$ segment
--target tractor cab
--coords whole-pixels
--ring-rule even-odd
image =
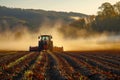
[[[53,43],[51,39],[52,39],[52,36],[50,35],[42,35],[37,38],[39,38],[38,49],[39,51],[44,50],[51,50],[52,52],[53,47]]]

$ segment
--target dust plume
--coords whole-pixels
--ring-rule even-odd
[[[87,32],[86,30],[82,29],[77,29],[73,27],[71,27],[67,25],[63,26],[62,22],[58,21],[53,25],[49,25],[46,23],[45,23],[41,26],[40,26],[36,32],[32,32],[25,26],[19,26],[12,30],[8,29],[3,32],[0,33],[0,50],[28,50],[29,48],[29,46],[37,46],[38,44],[38,36],[42,35],[43,34],[48,34],[53,36],[53,42],[54,46],[59,46],[59,47],[63,46],[65,51],[70,50],[74,51],[77,50],[97,50],[114,49],[120,49],[119,47],[120,45],[120,35],[112,35],[108,33],[101,33]]]

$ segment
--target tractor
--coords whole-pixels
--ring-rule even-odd
[[[52,37],[51,35],[42,35],[38,37],[39,41],[38,42],[38,46],[32,47],[30,45],[29,50],[30,51],[39,51],[39,52],[43,50],[48,50],[53,51],[53,43],[52,39],[51,41]]]

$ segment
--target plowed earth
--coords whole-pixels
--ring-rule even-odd
[[[118,51],[97,51],[79,52],[57,52],[43,51],[41,52],[0,52],[0,80],[120,80],[120,52]]]

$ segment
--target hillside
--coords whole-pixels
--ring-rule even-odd
[[[34,9],[28,9],[14,8],[0,7],[0,32],[5,30],[10,29],[15,31],[17,27],[19,30],[19,28],[28,27],[29,30],[34,32],[38,30],[38,27],[45,26],[49,26],[50,28],[48,29],[51,29],[51,27],[54,27],[55,23],[59,21],[61,23],[62,23],[58,30],[60,32],[66,37],[74,38],[83,37],[94,36],[94,33],[96,36],[96,33],[99,34],[103,33],[112,34],[112,35],[115,34],[119,35],[120,33],[120,2],[113,4],[113,5],[107,2],[106,2],[102,4],[101,5],[97,15],[86,15],[81,13],[69,12],[63,12],[49,11]],[[22,28],[21,30],[23,30]],[[117,6],[114,6],[115,5]],[[47,25],[44,25],[45,24]]]
[[[59,20],[60,21],[62,21],[64,23],[69,23],[75,20],[70,17],[83,17],[87,16],[87,15],[80,13],[68,12],[64,12],[48,11],[42,10],[38,9],[40,10],[28,9],[13,8],[9,8],[1,6],[0,7],[0,26],[2,29],[3,31],[6,27],[6,25],[9,25],[10,29],[14,28],[17,25],[23,25],[28,26],[29,29],[34,30],[32,29],[37,29],[37,27],[41,26],[43,23],[48,22],[52,24],[53,23]]]

